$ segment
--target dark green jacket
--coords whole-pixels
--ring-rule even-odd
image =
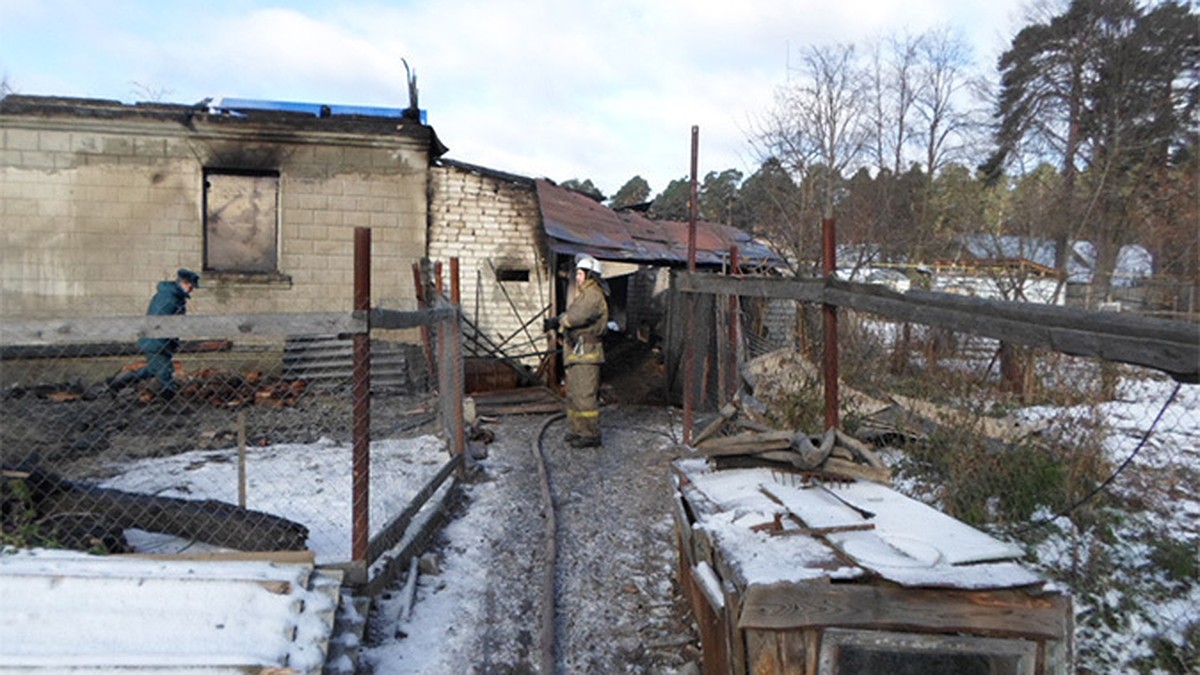
[[[150,302],[147,312],[147,316],[158,316],[185,315],[187,302],[190,296],[177,281],[160,281],[157,286],[157,290]],[[140,338],[137,343],[138,348],[145,353],[168,353],[173,354],[178,348],[180,341],[176,338]]]

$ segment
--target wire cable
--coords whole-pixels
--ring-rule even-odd
[[[1037,528],[1045,526],[1069,514],[1089,501],[1106,488],[1130,465],[1144,447],[1151,436],[1167,410],[1173,402],[1181,388],[1181,382],[1176,382],[1175,388],[1167,398],[1154,420],[1144,433],[1133,451],[1111,475],[1104,481],[1068,507],[1053,516],[1041,519],[1009,533],[1013,535],[1020,535]]]

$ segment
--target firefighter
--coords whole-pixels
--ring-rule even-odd
[[[576,448],[601,446],[598,393],[601,365],[605,359],[601,338],[606,329],[609,315],[607,302],[608,288],[601,275],[601,264],[589,254],[576,257],[575,272],[576,295],[565,313],[544,320],[543,327],[546,332],[558,330],[563,334],[564,365],[566,373],[568,432],[566,440],[569,445]]]

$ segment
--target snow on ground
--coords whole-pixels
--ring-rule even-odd
[[[468,486],[460,515],[445,528],[439,544],[438,569],[420,576],[411,617],[398,616],[402,599],[399,587],[379,600],[366,659],[374,673],[535,672],[539,607],[527,601],[496,595],[498,587],[535,587],[543,574],[534,548],[543,528],[528,445],[541,417],[502,420],[491,458],[483,463],[485,479]],[[1155,636],[1184,645],[1184,632],[1200,622],[1200,584],[1169,579],[1150,563],[1149,531],[1191,544],[1194,562],[1200,524],[1200,386],[1184,385],[1134,462],[1110,487],[1119,494],[1149,498],[1144,511],[1126,514],[1103,544],[1111,558],[1112,584],[1105,594],[1076,596],[1078,665],[1094,672],[1134,672],[1131,662],[1150,653]],[[319,563],[349,558],[350,447],[324,441],[311,445],[280,445],[251,448],[248,460],[249,507],[308,524]],[[597,543],[570,554],[571,566],[592,581],[577,593],[595,614],[587,619],[598,632],[608,626],[619,634],[621,614],[662,609],[671,602],[671,561],[647,556],[660,543],[673,556],[670,519],[660,514],[648,519],[641,535],[606,540],[604,530],[587,532]],[[629,420],[614,422],[607,412],[606,439],[642,452],[622,457],[609,446],[582,465],[560,449],[551,453],[561,480],[555,500],[572,515],[571,530],[580,529],[598,502],[639,492],[654,493],[659,487],[613,481],[619,460],[641,461],[638,471],[665,480],[673,430],[669,413],[637,423],[647,427],[636,431]],[[212,498],[237,503],[236,449],[144,459],[121,469],[105,486],[189,498]],[[371,518],[373,529],[400,510],[446,459],[443,443],[432,436],[372,443],[372,475],[381,482],[372,491]],[[1118,465],[1134,451],[1176,385],[1168,380],[1125,380],[1118,400],[1099,407],[1106,421],[1109,460]],[[661,612],[662,629],[651,636],[631,628],[603,653],[573,663],[583,669],[628,658],[624,672],[682,672],[693,665],[684,658],[690,639],[685,628],[667,628],[668,612]],[[1036,547],[1037,569],[1061,577],[1091,551],[1099,532],[1052,529]],[[639,565],[617,571],[630,581],[622,588],[601,574],[605,565]],[[1062,419],[1063,409],[1028,409],[1025,416]],[[1148,490],[1140,481],[1173,478],[1168,490]],[[580,629],[569,620],[559,630],[567,636]],[[500,617],[513,625],[479,629]]]
[[[248,448],[246,455],[247,508],[287,518],[309,527],[308,547],[316,553],[318,564],[347,562],[352,557],[350,532],[352,493],[351,484],[352,446],[324,439],[314,444],[283,444]],[[231,448],[220,450],[199,450],[166,457],[142,460],[120,469],[120,473],[102,484],[106,487],[155,495],[192,499],[214,499],[234,504],[238,502],[237,449]],[[406,507],[413,496],[448,460],[444,442],[431,434],[410,439],[384,440],[371,442],[371,480],[369,521],[373,535]],[[142,538],[143,546],[162,538]],[[152,552],[167,552],[156,547]]]
[[[1200,628],[1200,584],[1194,576],[1189,580],[1172,578],[1155,559],[1155,550],[1174,550],[1190,556],[1192,571],[1200,564],[1200,385],[1180,385],[1167,379],[1123,379],[1116,399],[1093,408],[1031,408],[1024,411],[1028,419],[1080,420],[1079,429],[1093,428],[1098,413],[1105,457],[1115,468],[1129,461],[1129,466],[1114,478],[1108,489],[1133,507],[1114,516],[1110,533],[1097,528],[1075,529],[1066,518],[1056,518],[1035,547],[1036,566],[1051,575],[1069,580],[1074,570],[1108,570],[1103,579],[1081,579],[1087,587],[1075,588],[1077,661],[1095,672],[1117,673],[1136,672],[1131,663],[1152,657],[1156,650],[1156,640],[1166,640],[1192,659],[1193,668],[1200,660],[1196,643]],[[1035,522],[1051,518],[1056,514],[1035,514]]]

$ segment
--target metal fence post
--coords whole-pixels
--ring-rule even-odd
[[[823,363],[825,412],[824,410],[825,431],[839,427],[839,399],[838,380],[839,376],[838,347],[838,323],[837,306],[825,302],[822,306],[823,324]],[[833,278],[836,268],[836,241],[835,220],[831,217],[822,219],[823,263],[823,272],[826,282]]]
[[[352,560],[365,562],[368,553],[369,533],[370,399],[370,336],[368,326],[366,331],[353,334],[353,389],[352,528]],[[370,308],[371,233],[369,228],[357,227],[354,232],[354,289],[353,308],[355,313],[365,317]]]
[[[690,190],[689,203],[688,252],[688,271],[692,273],[696,272],[696,230],[698,214],[698,185],[697,178],[699,135],[699,127],[694,125],[691,130]],[[683,431],[683,441],[686,446],[691,443],[694,420],[696,378],[694,373],[695,351],[694,341],[685,339],[684,352]],[[695,326],[695,295],[688,292],[686,300],[686,321],[689,326]]]

